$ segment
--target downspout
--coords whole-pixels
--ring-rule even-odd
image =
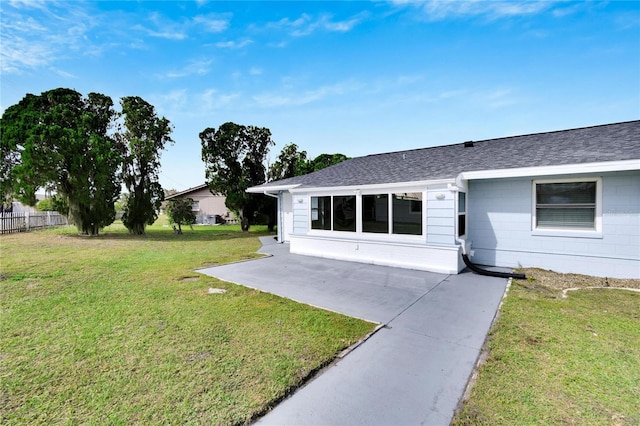
[[[503,278],[526,279],[526,274],[508,273],[495,271],[491,271],[483,269],[479,267],[470,261],[467,255],[463,251],[462,258],[465,264],[469,269],[475,273],[480,275],[496,277]]]
[[[461,254],[463,261],[468,268],[473,272],[480,275],[502,278],[527,279],[525,274],[510,273],[494,271],[483,269],[471,262],[467,254],[467,241],[456,236],[455,241],[461,245],[462,250],[462,254]],[[458,192],[462,182],[461,173],[456,179],[456,185],[448,184],[448,190]]]

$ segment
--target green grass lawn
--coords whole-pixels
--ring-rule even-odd
[[[487,360],[481,367],[469,399],[455,419],[454,424],[526,425],[551,424],[582,425],[640,425],[640,293],[624,290],[601,289],[570,291],[567,298],[562,298],[562,290],[570,287],[607,286],[640,287],[640,280],[607,280],[575,275],[561,275],[538,270],[526,271],[530,279],[526,281],[514,281],[504,302],[499,319],[490,334]]]
[[[259,235],[266,235],[264,228],[253,228],[250,234],[242,234],[237,226],[187,227],[182,235],[175,235],[170,228],[160,225],[148,228],[147,236],[130,236],[121,225],[111,225],[97,237],[81,237],[70,227],[0,237],[1,258],[0,285],[0,424],[243,424],[258,415],[297,386],[310,374],[333,359],[337,353],[372,331],[374,325],[194,273],[195,268],[258,257]],[[226,294],[208,294],[209,287],[227,289]]]

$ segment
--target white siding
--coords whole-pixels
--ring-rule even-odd
[[[580,273],[590,275],[629,278],[640,278],[640,171],[602,174],[602,236],[597,238],[586,238],[533,235],[531,222],[532,208],[532,182],[535,178],[480,180],[469,182],[468,201],[468,231],[473,253],[472,261],[481,264],[510,267],[539,267],[565,273]],[[583,175],[578,177],[595,177],[592,175]],[[548,179],[553,177],[543,176]]]
[[[426,239],[427,243],[436,244],[446,244],[450,245],[455,244],[455,197],[457,193],[448,190],[446,186],[428,187],[427,194],[427,207],[426,214],[427,234]]]
[[[308,217],[309,213],[308,197],[307,194],[293,194],[292,197],[293,225],[293,234],[306,234],[309,228],[309,221]]]
[[[346,239],[299,235],[291,235],[290,251],[291,253],[380,265],[420,270],[449,274],[457,274],[464,266],[460,261],[459,246],[437,246],[422,244],[385,241],[371,241],[355,239]]]

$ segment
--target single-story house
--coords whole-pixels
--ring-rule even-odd
[[[165,197],[165,201],[177,198],[190,198],[193,200],[192,209],[196,216],[196,223],[201,224],[208,224],[225,223],[220,220],[229,221],[235,221],[235,215],[225,206],[226,196],[219,194],[213,194],[206,183]]]
[[[290,244],[291,253],[454,274],[465,268],[461,255],[466,254],[475,264],[505,267],[538,267],[566,273],[579,273],[605,277],[640,278],[640,120],[581,128],[477,141],[358,157],[310,174],[271,182],[250,188],[249,192],[278,197],[278,241]]]

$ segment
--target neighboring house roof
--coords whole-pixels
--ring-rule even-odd
[[[192,193],[208,188],[208,184],[203,184],[195,187],[189,188],[187,189],[165,197],[165,201],[173,198],[178,198],[184,196],[186,196]],[[214,195],[213,193],[212,196]],[[216,194],[219,195],[221,194]]]
[[[640,159],[640,121],[625,122],[574,129],[508,137],[380,154],[354,158],[310,174],[271,182],[251,188],[251,192],[288,187],[326,187],[368,185],[453,179],[463,172],[597,163]]]

